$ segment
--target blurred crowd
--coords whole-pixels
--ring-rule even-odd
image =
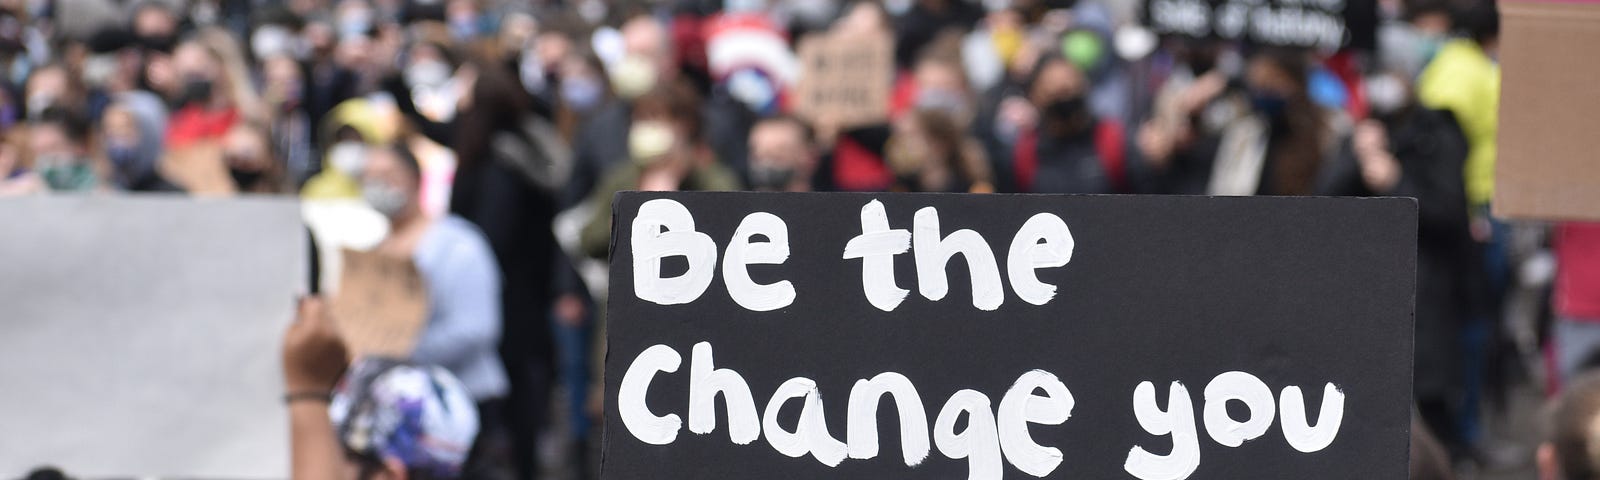
[[[1511,383],[1537,379],[1551,391],[1600,360],[1600,226],[1580,224],[1532,225],[1506,222],[1491,216],[1499,83],[1497,10],[1491,0],[1378,0],[1372,45],[1302,48],[1160,33],[1144,26],[1143,3],[1131,0],[60,0],[0,0],[0,196],[58,192],[185,192],[192,195],[275,194],[300,196],[321,251],[350,245],[413,258],[428,286],[429,318],[412,362],[443,367],[476,407],[478,429],[463,471],[469,476],[534,478],[556,466],[592,475],[591,439],[598,406],[597,342],[613,192],[627,190],[869,191],[1411,196],[1420,202],[1415,391],[1418,417],[1452,465],[1488,462],[1481,419]],[[822,35],[893,39],[887,118],[866,123],[798,111],[796,89],[808,73],[795,48],[803,38]],[[423,383],[434,371],[407,365],[401,376]]]

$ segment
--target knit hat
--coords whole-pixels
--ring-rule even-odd
[[[426,471],[437,477],[449,478],[458,476],[479,428],[476,407],[464,386],[442,367],[418,365],[393,359],[365,358],[355,364],[336,388],[330,408],[330,415],[341,443],[346,450],[358,456],[378,461],[398,458],[410,471]]]

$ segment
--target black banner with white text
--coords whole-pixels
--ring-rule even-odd
[[[1235,479],[1239,478],[1398,479],[1407,475],[1417,208],[1410,199],[906,194],[624,193],[615,200],[605,373],[603,478],[958,478]]]

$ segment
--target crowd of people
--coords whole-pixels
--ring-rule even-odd
[[[559,411],[574,448],[568,462],[587,475],[596,459],[585,456],[597,414],[596,333],[604,282],[592,271],[609,254],[611,194],[626,190],[858,191],[1410,196],[1420,203],[1415,390],[1420,429],[1436,436],[1450,465],[1482,460],[1480,418],[1511,366],[1546,351],[1549,370],[1531,369],[1552,391],[1600,361],[1600,225],[1519,226],[1491,216],[1499,84],[1497,12],[1492,0],[1379,0],[1374,45],[1331,50],[1162,34],[1141,26],[1141,2],[1126,0],[286,0],[0,0],[0,196],[71,192],[148,192],[297,195],[309,205],[346,205],[367,212],[379,229],[364,246],[414,260],[428,287],[428,322],[409,363],[354,368],[333,411],[345,449],[367,455],[366,474],[415,470],[412,475],[535,478],[542,471],[538,443]],[[862,123],[797,112],[795,90],[807,73],[794,47],[814,34],[892,37],[893,78],[884,120]],[[431,426],[472,423],[439,433],[438,451],[385,457],[370,424],[351,432],[347,422],[432,390],[427,404],[470,403],[477,418],[430,419],[439,406],[406,418]],[[1531,341],[1516,332],[1510,299],[1516,289],[1541,291]],[[290,379],[291,396],[329,390],[337,374]],[[1543,284],[1530,266],[1548,245],[1556,266]],[[323,242],[341,238],[307,219]],[[313,299],[302,316],[323,317]]]

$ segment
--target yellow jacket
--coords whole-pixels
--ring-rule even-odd
[[[362,198],[361,186],[356,180],[332,168],[328,168],[310,178],[301,189],[300,197],[309,200],[330,199],[357,199]]]
[[[1422,72],[1417,82],[1417,93],[1421,104],[1429,108],[1449,111],[1454,114],[1469,142],[1469,154],[1464,169],[1464,178],[1469,205],[1478,206],[1487,204],[1492,197],[1494,177],[1499,94],[1501,78],[1499,66],[1482,49],[1476,42],[1465,39],[1455,39],[1445,44]]]

